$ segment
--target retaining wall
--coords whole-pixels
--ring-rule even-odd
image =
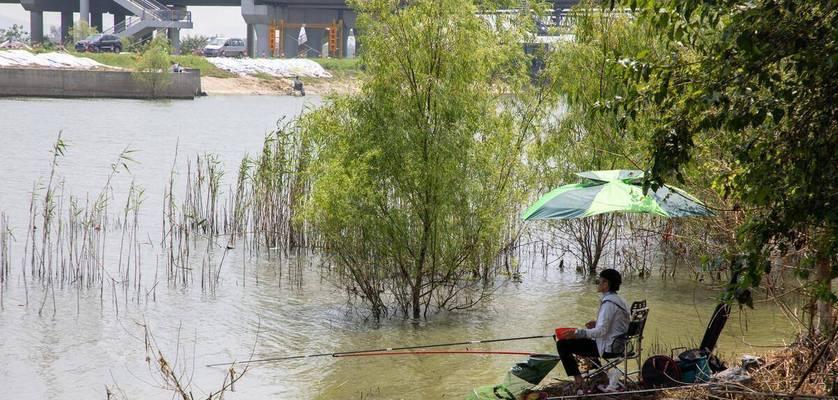
[[[168,84],[156,89],[154,96],[149,85],[136,79],[131,72],[121,71],[80,70],[25,68],[0,68],[0,96],[69,97],[136,98],[142,99],[151,98],[192,99],[201,93],[200,70],[187,70],[181,73],[168,73],[170,77]]]

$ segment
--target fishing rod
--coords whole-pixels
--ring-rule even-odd
[[[453,350],[449,351],[428,351],[382,352],[360,353],[346,353],[337,355],[334,357],[349,357],[372,356],[385,356],[408,355],[432,355],[455,354],[465,354],[488,355],[523,355],[530,356],[538,353],[527,352],[505,351],[483,351],[461,350]]]
[[[483,340],[477,340],[435,344],[372,349],[342,352],[322,353],[276,357],[236,362],[219,363],[206,365],[208,367],[224,366],[235,364],[246,364],[262,362],[284,361],[288,360],[321,357],[339,357],[358,356],[371,353],[385,353],[403,350],[410,350],[431,348],[492,343],[500,342],[535,339],[544,338],[553,338],[555,335],[539,335],[507,338]]]

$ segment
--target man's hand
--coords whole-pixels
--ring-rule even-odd
[[[597,321],[593,320],[586,323],[585,326],[587,329],[591,329],[595,328],[596,324],[596,322]]]
[[[557,341],[570,339],[574,339],[575,337],[575,331],[571,330],[571,331],[564,332],[561,337],[556,337]]]
[[[556,329],[556,333],[554,336],[555,340],[558,341],[566,339],[572,339],[576,337],[575,333],[575,329],[571,328],[558,328]]]

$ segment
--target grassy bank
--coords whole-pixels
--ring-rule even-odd
[[[186,68],[199,69],[202,76],[225,78],[233,77],[236,75],[219,68],[207,61],[204,57],[192,55],[178,55],[172,56],[172,60]],[[90,53],[68,52],[76,57],[84,57],[92,59],[102,64],[133,70],[136,66],[139,59],[139,55],[134,53],[121,53],[117,54],[111,53]]]
[[[349,59],[317,58],[313,58],[312,60],[318,63],[332,75],[335,79],[351,79],[356,77],[363,73],[362,65],[357,58]]]
[[[331,72],[337,72],[341,71],[346,72],[360,72],[361,70],[359,59],[355,58],[351,59],[318,58],[313,58],[311,59],[319,64],[325,69]]]

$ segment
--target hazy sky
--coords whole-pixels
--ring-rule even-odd
[[[194,29],[181,31],[181,37],[199,34],[207,36],[219,35],[229,37],[244,37],[246,33],[246,27],[238,7],[188,7],[192,14]],[[29,31],[29,15],[20,4],[0,4],[0,28],[6,28],[14,23],[22,24],[27,32]],[[45,35],[49,34],[49,27],[53,25],[60,26],[60,13],[44,12],[44,25]],[[103,23],[106,29],[114,23],[111,14],[104,14]],[[74,20],[79,18],[76,13]]]

